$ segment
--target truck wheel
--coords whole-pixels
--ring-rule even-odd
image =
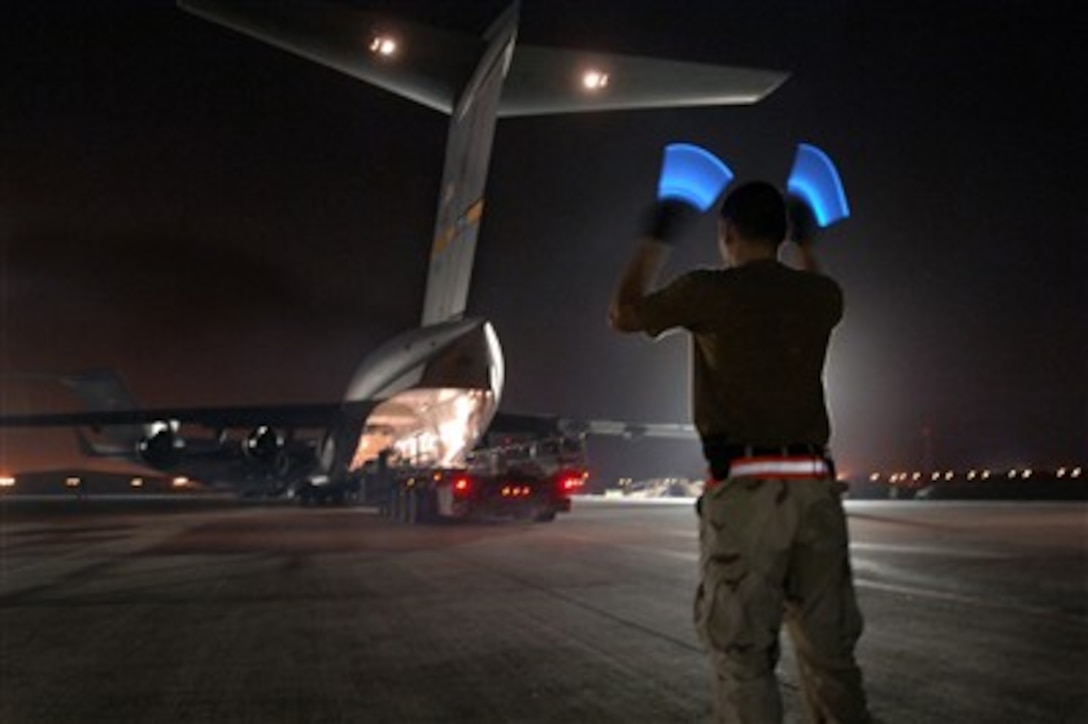
[[[548,510],[534,515],[533,521],[538,523],[553,522],[556,518],[557,514],[555,510]]]
[[[397,522],[403,522],[404,504],[404,492],[399,486],[392,491],[390,498],[391,502],[391,513],[390,518]]]
[[[414,505],[415,515],[413,523],[426,524],[434,522],[436,518],[436,512],[437,504],[436,495],[433,490],[424,489],[414,491],[415,504]]]

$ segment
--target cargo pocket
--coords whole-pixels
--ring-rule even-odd
[[[751,533],[745,528],[733,530],[729,520],[736,518],[748,520],[751,506],[746,504],[747,496],[741,495],[725,499],[715,496],[705,508],[701,526],[701,576],[694,603],[694,621],[701,641],[733,676],[748,679],[765,674],[768,666],[777,656],[778,631],[781,621],[782,596],[770,588],[759,561],[748,559],[741,536]]]
[[[695,624],[703,644],[714,651],[723,652],[736,645],[746,646],[744,632],[748,628],[739,590],[750,574],[739,553],[731,554],[718,552],[710,556],[703,565],[702,578],[696,594],[695,609]]]

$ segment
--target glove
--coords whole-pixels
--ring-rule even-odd
[[[645,235],[662,243],[673,244],[685,228],[689,226],[698,213],[695,207],[685,202],[672,198],[657,200],[647,215],[644,231]]]
[[[813,209],[807,202],[795,194],[788,194],[786,201],[787,219],[788,223],[787,238],[797,244],[802,246],[814,242],[820,231]]]

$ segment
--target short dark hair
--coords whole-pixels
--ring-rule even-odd
[[[723,220],[730,220],[744,238],[769,242],[776,246],[784,240],[787,228],[786,206],[781,192],[772,184],[762,181],[751,181],[736,187],[723,200],[720,213]]]

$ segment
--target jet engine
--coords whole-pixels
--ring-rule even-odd
[[[247,458],[272,467],[280,461],[280,454],[284,447],[284,439],[277,431],[270,427],[261,425],[250,432],[243,442],[243,452]]]
[[[158,421],[148,426],[147,433],[137,443],[137,453],[143,461],[153,468],[164,470],[171,468],[179,463],[184,453],[185,443],[179,434],[179,424],[173,420],[168,421]]]

